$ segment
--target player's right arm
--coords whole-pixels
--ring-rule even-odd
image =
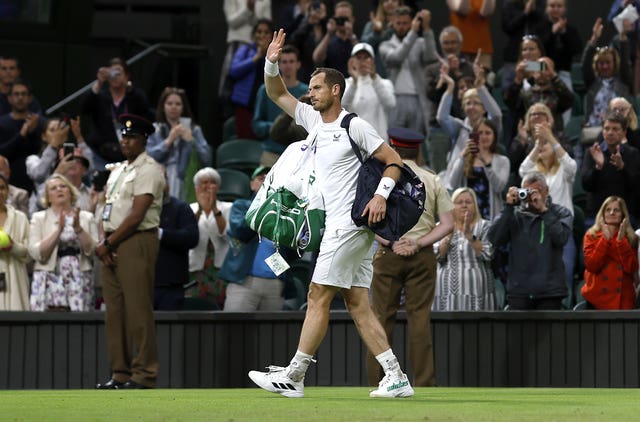
[[[290,116],[295,118],[295,111],[298,101],[294,96],[289,93],[281,77],[277,71],[278,62],[280,58],[282,48],[284,45],[286,35],[281,27],[280,31],[274,32],[274,36],[267,50],[265,68],[265,86],[267,94],[271,100]],[[271,67],[272,71],[267,70]],[[275,68],[272,67],[275,63]]]

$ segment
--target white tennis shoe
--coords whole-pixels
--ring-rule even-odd
[[[410,397],[414,395],[414,391],[409,382],[406,374],[402,373],[401,377],[387,373],[382,380],[381,380],[377,389],[370,392],[370,397],[383,397],[387,398],[400,397]]]
[[[251,371],[247,374],[253,382],[263,389],[271,392],[280,394],[286,397],[295,398],[300,398],[304,397],[304,379],[298,382],[294,381],[288,376],[286,367],[274,366],[268,366],[269,372]]]

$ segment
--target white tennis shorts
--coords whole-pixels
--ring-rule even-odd
[[[325,231],[320,247],[319,254],[311,282],[324,285],[335,286],[341,288],[362,287],[369,288],[372,280],[373,267],[372,265],[374,233],[369,230],[338,230]]]

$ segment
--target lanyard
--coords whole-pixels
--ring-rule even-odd
[[[121,172],[118,175],[110,191],[107,196],[110,199],[115,189],[118,184],[119,179],[121,178],[122,174],[129,171],[131,169],[127,168],[123,168]],[[124,166],[126,167],[129,165],[127,164]]]

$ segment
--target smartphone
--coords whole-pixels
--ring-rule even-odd
[[[73,143],[64,143],[63,146],[63,156],[66,156],[70,154],[73,156],[73,154],[75,150],[75,144]]]
[[[180,117],[180,124],[184,127],[190,129],[191,129],[191,127],[192,119],[188,117]]]
[[[473,152],[477,152],[479,148],[478,146],[479,142],[479,134],[476,132],[472,132],[471,134],[470,132],[469,138],[471,142],[472,147],[471,149],[475,151]]]
[[[525,70],[529,72],[541,72],[545,70],[546,70],[546,64],[545,62],[531,61],[527,61]]]

